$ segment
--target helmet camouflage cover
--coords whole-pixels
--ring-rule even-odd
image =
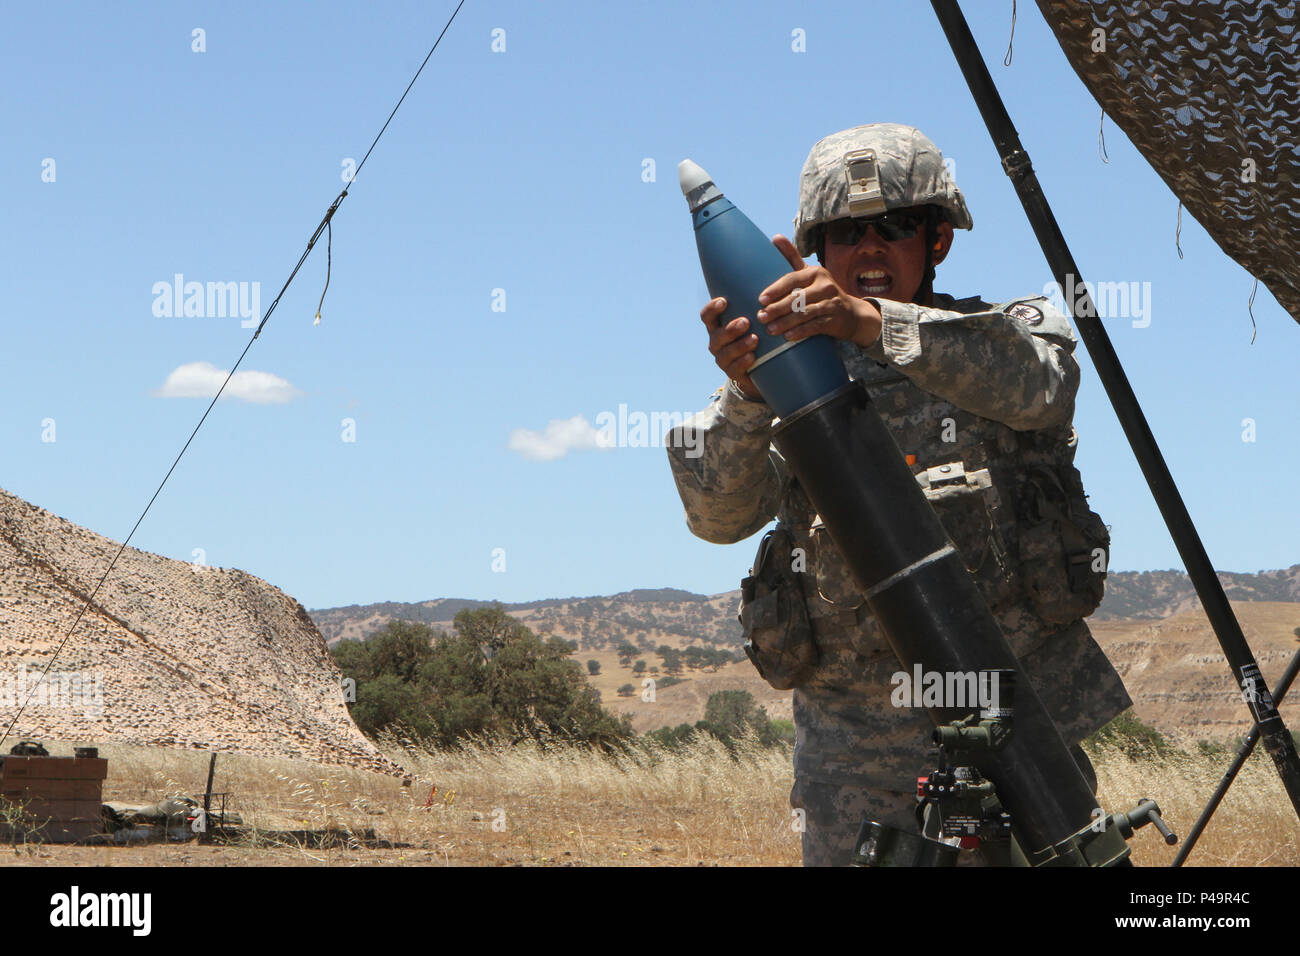
[[[795,243],[801,255],[807,256],[817,251],[816,230],[823,224],[842,218],[877,216],[889,210],[931,204],[943,209],[944,217],[957,228],[972,229],[973,222],[962,195],[945,166],[942,154],[932,141],[916,128],[890,123],[876,123],[851,128],[823,138],[812,147],[801,173],[798,213],[795,218]]]

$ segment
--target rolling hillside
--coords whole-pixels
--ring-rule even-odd
[[[682,682],[664,687],[657,647],[720,647],[739,652],[742,640],[736,613],[739,591],[707,596],[671,589],[629,591],[611,596],[555,599],[503,606],[540,635],[562,637],[577,643],[576,661],[597,660],[600,672],[590,679],[608,706],[631,716],[638,732],[700,719],[709,693],[719,690],[747,688],[774,718],[791,718],[791,694],[768,688],[746,660],[684,672]],[[1113,572],[1108,579],[1106,600],[1091,621],[1095,636],[1126,682],[1140,719],[1182,739],[1227,739],[1244,733],[1248,715],[1187,577],[1179,572]],[[1282,571],[1219,574],[1268,681],[1273,682],[1297,646],[1293,630],[1300,627],[1300,568],[1300,564]],[[389,603],[316,610],[310,613],[331,646],[342,639],[362,639],[392,619],[421,621],[436,628],[449,628],[457,611],[490,603],[461,599],[441,599],[411,604]],[[615,649],[626,640],[641,652],[623,666]],[[1300,728],[1300,707],[1283,706],[1289,724]],[[645,673],[636,676],[631,669],[638,658],[645,661]],[[617,693],[627,683],[637,692],[628,698]],[[650,696],[645,678],[654,679],[653,700],[641,699]]]

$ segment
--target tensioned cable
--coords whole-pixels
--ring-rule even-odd
[[[349,177],[349,182],[331,204],[309,240],[305,249],[219,389],[116,553],[94,589],[85,600],[73,622],[0,738],[0,746],[7,739],[31,698],[44,679],[95,598],[205,421],[254,343],[257,339],[291,283],[305,262],[322,232],[330,228],[332,234],[331,220],[358,175],[465,2],[461,0],[447,22],[355,170]]]

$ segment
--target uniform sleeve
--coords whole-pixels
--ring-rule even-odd
[[[769,448],[769,427],[775,415],[766,403],[745,398],[732,384],[727,385],[710,406],[671,430],[665,442],[677,488],[684,506],[687,524],[693,534],[713,543],[728,544],[742,540],[765,526],[776,514],[784,481],[784,469],[778,456]]]
[[[1016,300],[994,309],[966,314],[873,298],[883,320],[881,337],[864,351],[873,358],[891,364],[921,388],[965,410],[1022,431],[1046,428],[1071,421],[1080,374],[1073,353],[1076,341],[1068,319],[1042,296]]]

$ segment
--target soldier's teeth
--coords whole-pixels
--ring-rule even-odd
[[[860,290],[869,295],[883,293],[890,288],[892,281],[887,273],[881,270],[865,270],[857,274],[857,284]]]

